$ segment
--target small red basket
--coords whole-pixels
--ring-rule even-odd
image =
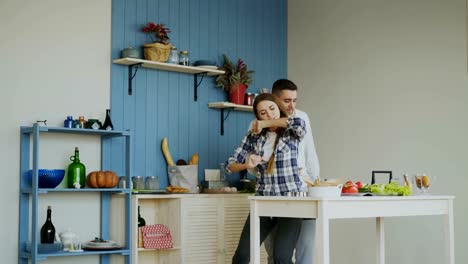
[[[172,237],[170,231],[168,227],[162,224],[156,224],[154,225],[149,225],[141,227],[143,238],[143,247],[153,249],[168,249],[173,248],[173,242]]]

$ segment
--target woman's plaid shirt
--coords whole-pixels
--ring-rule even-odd
[[[258,165],[257,182],[256,194],[262,196],[284,196],[289,192],[300,191],[304,183],[299,176],[297,160],[298,156],[298,149],[299,141],[306,135],[305,122],[301,119],[297,117],[287,117],[288,126],[280,137],[277,145],[274,151],[275,157],[274,169],[272,174],[267,174],[267,169],[268,161]],[[241,145],[237,148],[232,156],[228,160],[228,164],[239,163],[244,163],[249,155],[254,154],[263,156],[263,147],[266,141],[266,131],[264,130],[261,134],[255,135],[249,132],[243,139]]]

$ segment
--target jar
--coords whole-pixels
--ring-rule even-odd
[[[254,93],[253,100],[252,101],[254,102],[256,98],[259,94],[258,93]]]
[[[85,122],[86,122],[84,118],[84,116],[79,116],[78,122],[79,124],[79,128],[85,128]]]
[[[179,62],[179,56],[178,51],[176,46],[172,46],[171,49],[168,59],[168,61],[166,62],[173,64],[178,64]]]
[[[253,104],[254,99],[254,95],[251,93],[246,93],[244,103],[244,105],[252,106]]]
[[[88,121],[86,123],[86,128],[98,130],[99,129],[101,129],[102,125],[102,123],[97,119],[88,119]]]
[[[64,127],[67,128],[73,128],[73,120],[72,116],[67,116],[67,118],[68,119],[64,120]]]
[[[141,176],[133,176],[132,179],[132,183],[133,187],[132,188],[136,190],[143,190],[144,188],[143,177]]]
[[[185,50],[183,51],[181,51],[179,57],[179,63],[180,65],[189,66],[189,52]]]
[[[147,176],[145,182],[145,189],[150,190],[158,190],[159,188],[159,181],[157,177],[155,176]]]
[[[125,189],[126,187],[126,176],[120,176],[119,178],[118,187],[122,189]]]
[[[226,180],[226,176],[225,165],[224,163],[220,163],[219,165],[220,171],[220,180],[222,181]]]

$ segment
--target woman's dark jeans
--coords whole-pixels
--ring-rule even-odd
[[[274,264],[288,264],[292,263],[293,252],[301,229],[302,222],[302,218],[291,218],[269,217],[260,217],[260,246],[274,227],[278,226],[277,234],[274,243]],[[242,231],[238,246],[232,260],[232,264],[249,264],[250,260],[250,213]]]

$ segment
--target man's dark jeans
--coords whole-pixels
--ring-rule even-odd
[[[260,246],[274,227],[278,226],[277,234],[274,243],[274,258],[275,264],[288,264],[292,263],[292,256],[300,231],[302,223],[302,218],[296,218],[260,217]],[[250,260],[250,214],[249,214],[241,234],[240,240],[232,261],[233,264],[249,264]]]

